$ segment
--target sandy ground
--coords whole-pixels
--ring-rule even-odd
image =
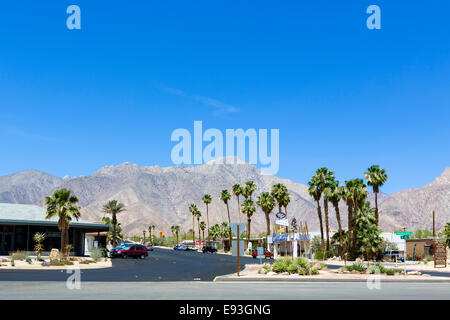
[[[426,264],[425,264],[421,262],[415,262],[407,261],[406,268],[409,270],[427,270],[437,272],[450,272],[450,261],[447,262],[447,267],[440,267],[434,268],[434,263],[435,262],[431,261]],[[390,268],[403,269],[404,267],[404,263],[398,262],[400,263],[388,262],[382,262],[383,266]],[[345,262],[339,261],[334,261],[331,260],[327,261],[323,261],[324,264],[333,265],[343,266]],[[349,265],[353,262],[347,262],[347,265]],[[367,264],[366,262],[363,263]]]
[[[108,268],[113,266],[110,258],[106,261],[100,261],[95,263],[85,264],[81,264],[77,261],[73,261],[74,265],[60,266],[50,266],[46,267],[42,266],[42,262],[38,262],[33,259],[31,265],[25,261],[15,261],[15,266],[11,266],[11,262],[1,262],[0,270],[10,269],[15,270],[62,270],[78,268],[81,269],[91,269]]]
[[[338,273],[332,270],[320,270],[318,275],[305,275],[291,274],[293,275],[285,274],[277,274],[273,275],[263,274],[259,274],[258,271],[263,266],[259,264],[247,264],[244,270],[240,272],[240,278],[243,280],[247,278],[271,279],[296,279],[335,280],[342,280],[346,279],[353,280],[364,280],[373,279],[376,277],[381,280],[421,280],[444,280],[449,281],[449,277],[440,277],[425,275],[409,275],[405,276],[398,273],[391,276],[384,274],[377,275],[354,273]],[[222,277],[231,278],[237,278],[237,274],[235,273]]]

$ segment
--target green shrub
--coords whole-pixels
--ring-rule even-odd
[[[280,259],[277,259],[274,263],[272,267],[272,271],[279,273],[287,272],[288,270],[288,266],[291,265],[292,261],[290,258],[284,258]]]
[[[51,261],[49,265],[52,266],[62,266],[69,265],[73,265],[75,264],[71,261],[67,260],[56,261],[58,260],[55,260]]]
[[[86,261],[81,261],[80,264],[89,264],[96,263],[96,261],[92,260],[84,260]]]
[[[307,275],[306,270],[302,268],[298,268],[298,274],[301,275]]]
[[[298,268],[297,264],[293,263],[292,263],[288,265],[287,268],[287,272],[289,272],[289,274],[297,273],[298,272]]]
[[[15,265],[15,261],[13,260],[11,260],[11,266],[14,267]]]
[[[318,275],[319,274],[319,270],[315,268],[311,269],[311,274],[314,275]]]
[[[10,254],[11,258],[11,260],[25,260],[29,257],[28,256],[27,252],[23,251],[17,251]]]
[[[385,271],[387,275],[395,275],[395,270],[393,269],[386,269]]]
[[[32,264],[32,259],[29,257],[27,257],[25,261],[30,264]]]
[[[298,257],[295,261],[298,266],[302,268],[309,268],[310,264],[309,260],[307,258],[303,257]]]
[[[262,267],[266,272],[267,273],[271,271],[271,266],[268,264],[264,264]]]
[[[103,258],[107,257],[106,252],[104,248],[92,248],[90,251],[90,256],[93,260],[98,262],[99,261]]]
[[[365,272],[367,268],[364,264],[360,262],[356,262],[351,265],[346,267],[347,270],[350,271],[355,271],[353,270],[360,272]]]
[[[325,256],[324,252],[320,251],[316,251],[314,254],[314,260],[324,260]]]
[[[382,263],[377,262],[372,264],[371,264],[368,269],[368,271],[370,274],[381,273],[385,273],[386,271],[386,269],[380,264]]]

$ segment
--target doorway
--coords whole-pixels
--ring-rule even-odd
[[[10,251],[11,252],[12,252],[14,247],[13,238],[13,232],[0,232],[0,255],[8,255]]]

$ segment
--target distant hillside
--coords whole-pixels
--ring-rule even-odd
[[[151,224],[155,224],[159,229],[169,234],[171,225],[180,225],[184,231],[192,228],[192,217],[188,210],[189,203],[195,203],[205,216],[205,206],[200,200],[205,193],[212,194],[213,200],[209,211],[211,224],[227,220],[226,206],[217,198],[222,189],[230,189],[234,183],[244,184],[247,180],[253,180],[258,187],[253,198],[264,191],[269,191],[271,186],[276,183],[284,183],[288,188],[292,196],[291,202],[288,207],[288,217],[296,217],[297,221],[307,221],[310,231],[318,231],[318,219],[315,205],[308,193],[305,185],[269,175],[263,175],[257,167],[243,162],[234,165],[222,164],[214,162],[196,167],[142,167],[129,163],[104,167],[92,175],[65,180],[34,170],[25,171],[0,178],[0,202],[43,205],[43,198],[55,189],[61,187],[69,188],[79,197],[82,208],[82,219],[97,221],[103,216],[101,207],[107,200],[116,199],[126,204],[127,211],[120,214],[119,219],[126,234],[139,234]],[[391,195],[379,194],[381,225],[385,231],[397,229],[405,226],[410,229],[431,228],[431,213],[434,209],[437,214],[437,226],[439,230],[450,218],[450,168],[447,168],[442,175],[433,182],[423,188],[403,191]],[[264,214],[258,209],[252,220],[252,232],[258,233],[265,230]],[[234,196],[230,202],[230,213],[234,221],[239,220],[236,200]],[[330,207],[330,222],[333,229],[337,228],[334,210]],[[346,206],[341,202],[342,223],[346,226]],[[369,200],[373,201],[373,194],[369,194]],[[242,213],[240,219],[244,221]]]

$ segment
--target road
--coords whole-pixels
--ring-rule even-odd
[[[301,282],[291,283],[269,282],[212,282],[215,276],[233,273],[236,271],[236,258],[227,255],[184,252],[156,248],[147,259],[114,259],[112,268],[92,270],[82,270],[80,277],[80,289],[68,289],[67,280],[71,275],[64,271],[42,270],[0,270],[0,299],[159,299],[187,299],[191,300],[226,299],[382,299],[450,299],[450,285],[446,283],[380,283],[380,289],[369,290],[366,283]],[[253,258],[241,258],[241,268],[247,263],[256,263]]]
[[[113,264],[112,268],[102,269],[82,270],[81,275],[82,281],[122,282],[139,281],[210,281],[214,280],[215,276],[228,274],[236,272],[237,267],[236,258],[229,255],[217,254],[204,254],[200,252],[191,252],[177,251],[166,249],[155,248],[146,259],[122,259],[118,258],[112,260]],[[0,281],[65,281],[68,276],[65,272],[58,270],[4,270],[0,269]],[[245,257],[240,259],[241,269],[243,269],[246,263],[255,263],[255,259]]]

